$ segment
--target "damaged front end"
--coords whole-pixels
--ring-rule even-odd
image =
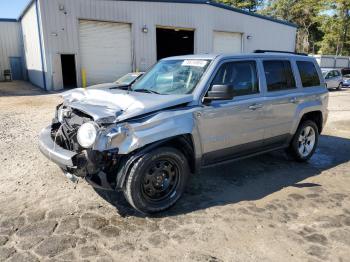
[[[157,143],[178,135],[191,133],[193,128],[192,107],[187,110],[177,110],[193,100],[192,95],[160,95],[114,90],[92,90],[76,89],[62,94],[64,102],[58,106],[52,124],[40,132],[39,145],[40,149],[45,156],[55,163],[66,173],[68,178],[74,181],[76,177],[84,178],[95,187],[114,190],[123,188],[126,175],[132,162],[136,159],[144,147]]]
[[[116,189],[116,178],[123,156],[118,155],[118,148],[110,149],[103,148],[102,144],[106,145],[110,138],[118,136],[117,132],[106,133],[106,130],[110,130],[110,124],[94,122],[93,118],[81,111],[64,105],[59,105],[56,111],[56,115],[51,125],[43,130],[40,135],[40,141],[39,146],[42,153],[61,168],[69,179],[73,181],[77,180],[77,177],[84,178],[95,187],[100,187],[106,189]],[[82,129],[82,126],[89,124],[96,126],[96,134],[92,145],[86,145],[81,141],[79,141],[79,133]],[[80,134],[80,136],[85,136],[89,134]],[[95,149],[97,145],[100,149]]]

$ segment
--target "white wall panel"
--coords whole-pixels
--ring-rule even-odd
[[[10,57],[23,57],[22,48],[22,41],[20,29],[20,23],[16,22],[0,21],[0,81],[4,80],[3,75],[4,70],[10,69]]]
[[[42,88],[44,87],[42,68],[42,64],[40,46],[40,41],[38,25],[36,7],[35,2],[28,10],[22,19],[21,24],[22,24],[22,28],[24,47],[25,58],[28,75],[29,81],[34,84]]]

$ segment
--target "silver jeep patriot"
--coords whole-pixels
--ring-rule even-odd
[[[182,195],[190,174],[196,173],[203,167],[240,159],[278,149],[286,149],[296,161],[307,161],[315,151],[319,137],[327,118],[328,92],[320,69],[314,59],[303,55],[266,52],[237,55],[196,55],[173,57],[161,60],[126,91],[113,84],[85,89],[78,88],[62,94],[63,103],[57,106],[56,114],[51,125],[41,131],[39,144],[41,152],[53,162],[57,164],[70,179],[84,178],[95,187],[113,190],[122,190],[128,202],[136,209],[144,213],[152,213],[164,210],[173,205]]]

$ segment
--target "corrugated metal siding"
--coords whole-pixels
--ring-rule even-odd
[[[195,53],[207,53],[213,51],[213,31],[220,31],[243,33],[243,48],[246,53],[258,49],[270,49],[290,51],[294,51],[296,28],[251,16],[207,5],[195,4],[143,2],[104,0],[39,0],[43,27],[43,35],[46,48],[45,53],[47,64],[47,77],[52,79],[53,72],[57,70],[52,62],[58,53],[65,53],[76,54],[78,71],[78,82],[81,83],[80,73],[79,34],[79,19],[109,21],[132,24],[133,53],[134,59],[133,69],[145,70],[156,61],[156,26],[165,26],[191,28],[195,28]],[[148,29],[147,34],[141,32],[143,25],[147,25]],[[64,6],[64,11],[59,10],[60,5]],[[251,35],[251,39],[247,40],[247,35]]]
[[[22,57],[22,41],[20,27],[20,22],[10,22],[0,21],[0,81],[4,80],[3,73],[5,69],[10,69],[10,64],[9,57]]]
[[[346,56],[342,56],[324,55],[313,55],[320,66],[320,67],[325,68],[341,68],[350,67],[350,57]]]
[[[349,57],[338,57],[336,58],[335,67],[340,68],[350,67],[349,66]]]
[[[22,31],[23,37],[25,58],[28,76],[30,82],[40,87],[44,87],[42,70],[42,66],[39,35],[36,7],[34,3],[28,10],[22,19],[21,24],[22,22]]]

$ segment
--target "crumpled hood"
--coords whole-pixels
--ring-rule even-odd
[[[116,89],[110,90],[108,88],[96,89],[90,89],[76,88],[62,94],[65,105],[79,110],[91,116],[95,121],[105,119],[105,118],[116,117],[116,121],[121,121],[129,118],[174,106],[191,102],[193,99],[193,95],[189,94],[185,95],[161,95],[137,92],[130,92]]]

